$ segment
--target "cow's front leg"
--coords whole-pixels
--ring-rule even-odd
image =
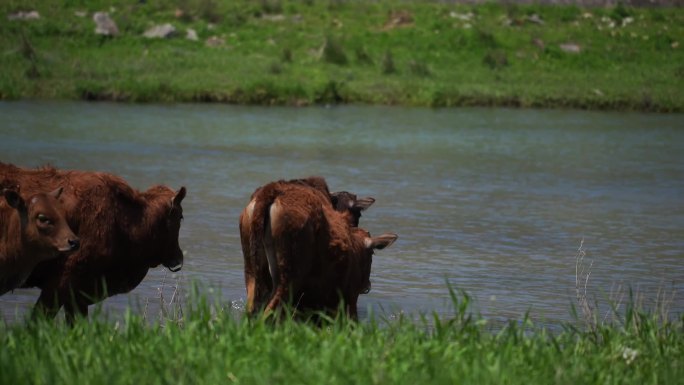
[[[54,319],[63,304],[59,297],[58,291],[54,288],[43,288],[40,295],[31,312],[31,319],[36,320],[42,318],[49,320]]]
[[[68,325],[73,326],[75,323],[77,317],[87,317],[88,313],[88,301],[80,294],[76,294],[68,301],[64,304],[65,310],[65,318]]]

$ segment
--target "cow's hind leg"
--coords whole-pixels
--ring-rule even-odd
[[[287,301],[289,293],[290,279],[289,269],[285,266],[281,265],[279,269],[277,278],[273,277],[273,268],[271,271],[272,278],[274,282],[273,290],[265,310],[266,316],[282,307],[284,301]]]
[[[256,296],[255,289],[256,281],[255,277],[251,274],[245,273],[245,279],[247,296],[246,303],[246,312],[250,315],[254,313],[255,309],[255,294]]]
[[[256,296],[258,295],[256,287],[256,263],[252,259],[249,236],[249,232],[247,230],[250,226],[250,222],[252,219],[252,214],[254,203],[251,201],[247,208],[243,212],[240,217],[239,226],[244,265],[244,272],[246,292],[246,300],[245,309],[247,314],[251,315],[255,312],[256,306],[255,307]]]
[[[272,281],[265,256],[260,255],[256,272],[255,297],[255,311],[263,311],[271,297],[273,292],[271,284]]]
[[[281,309],[288,300],[292,289],[291,268],[291,250],[289,249],[291,241],[283,238],[288,238],[284,236],[277,242],[273,242],[271,245],[272,250],[268,258],[270,270],[269,269],[273,284],[273,291],[265,310],[266,315]]]
[[[274,279],[275,284],[273,294],[266,308],[266,313],[285,310],[289,305],[289,310],[293,312],[300,308],[300,304],[303,294],[303,282],[307,275],[301,272],[308,272],[308,266],[298,266],[297,263],[301,261],[301,256],[298,252],[297,241],[297,237],[285,236],[281,236],[276,243],[274,241],[275,257],[277,264],[277,279]]]
[[[265,314],[267,315],[279,308],[288,295],[288,286],[290,281],[288,265],[286,262],[289,256],[282,254],[286,250],[282,247],[288,245],[287,239],[283,242],[284,235],[278,236],[278,242],[274,239],[272,221],[277,221],[279,216],[279,209],[275,202],[270,208],[270,214],[269,219],[266,223],[265,233],[263,239],[263,243],[264,253],[267,261],[268,271],[271,282],[271,291],[268,295],[268,302],[265,309]]]

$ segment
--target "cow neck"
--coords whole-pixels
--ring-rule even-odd
[[[128,232],[128,236],[130,237],[130,241],[141,244],[141,246],[145,246],[150,239],[154,239],[159,230],[162,210],[161,211],[157,205],[151,205],[146,202],[141,211],[141,217],[137,220],[132,221],[129,224],[129,228],[124,230]]]
[[[144,244],[149,244],[149,239],[156,239],[164,230],[171,208],[171,200],[173,197],[173,191],[160,190],[155,188],[154,190],[151,189],[140,195],[144,202],[142,212],[142,220],[138,221],[132,230],[136,238],[131,240],[138,242],[142,240]]]

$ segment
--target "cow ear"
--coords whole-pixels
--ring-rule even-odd
[[[18,192],[14,190],[10,189],[4,189],[3,191],[3,195],[8,203],[10,207],[17,208],[23,203],[23,201]]]
[[[58,199],[61,195],[63,191],[63,187],[60,187],[50,193],[49,195],[53,196],[56,199]]]
[[[183,185],[177,192],[172,201],[172,205],[174,206],[178,206],[184,198],[186,195],[186,189]]]
[[[368,197],[364,198],[360,198],[354,201],[352,207],[352,208],[357,209],[361,211],[363,211],[369,208],[375,201],[375,199],[371,197]]]
[[[398,237],[396,234],[390,233],[386,233],[376,237],[370,238],[369,237],[365,238],[365,244],[367,248],[372,249],[376,249],[380,250],[390,246],[391,244],[395,242]]]

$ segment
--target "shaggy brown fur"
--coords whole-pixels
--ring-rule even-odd
[[[183,254],[178,241],[182,211],[181,202],[187,192],[183,186],[177,193],[165,186],[153,186],[143,193],[133,189],[120,177],[100,172],[62,171],[51,167],[29,170],[0,162],[0,180],[4,177],[18,181],[23,193],[36,193],[59,186],[65,187],[61,201],[66,210],[66,217],[69,224],[81,237],[81,248],[71,255],[39,264],[26,282],[25,287],[39,287],[42,291],[34,310],[45,312],[48,317],[53,317],[63,305],[70,322],[76,313],[87,315],[87,306],[110,296],[132,290],[141,282],[150,268],[162,265],[170,269],[182,266]]]
[[[37,264],[42,261],[57,257],[60,252],[64,253],[76,250],[79,245],[79,240],[69,227],[65,218],[64,210],[57,200],[62,191],[61,187],[50,194],[35,194],[25,201],[15,189],[0,188],[2,195],[0,199],[0,295],[19,287],[26,279]],[[12,183],[3,182],[8,185]]]
[[[245,261],[245,276],[248,295],[247,307],[250,314],[265,303],[267,312],[275,310],[285,301],[292,299],[292,304],[301,309],[331,311],[336,310],[340,300],[344,302],[347,312],[353,319],[357,316],[356,303],[358,296],[370,286],[369,280],[373,249],[380,249],[390,245],[397,237],[393,234],[387,234],[373,239],[363,230],[350,226],[347,215],[334,211],[330,196],[322,188],[312,188],[305,184],[279,181],[263,186],[253,194],[252,200],[241,216],[241,236]]]
[[[361,215],[361,212],[370,207],[375,201],[373,197],[359,198],[354,194],[346,191],[331,193],[330,196],[331,202],[335,210],[345,215],[347,223],[354,227],[358,227]]]
[[[254,198],[261,193],[264,188],[268,189],[273,194],[277,194],[282,190],[295,186],[311,189],[328,197],[332,206],[343,214],[350,226],[358,226],[361,211],[367,209],[375,201],[371,197],[359,199],[354,194],[346,192],[330,193],[327,183],[324,178],[317,176],[312,176],[304,179],[281,180],[257,188],[250,198],[250,202],[240,216],[240,230],[245,270],[245,277],[247,292],[247,312],[253,314],[256,310],[265,306],[272,291],[271,278],[269,271],[267,259],[263,247],[256,247],[253,252],[251,246],[252,238],[251,215],[247,214],[252,212],[256,202]],[[256,232],[263,233],[263,228],[256,228]],[[257,226],[262,224],[257,222]]]

